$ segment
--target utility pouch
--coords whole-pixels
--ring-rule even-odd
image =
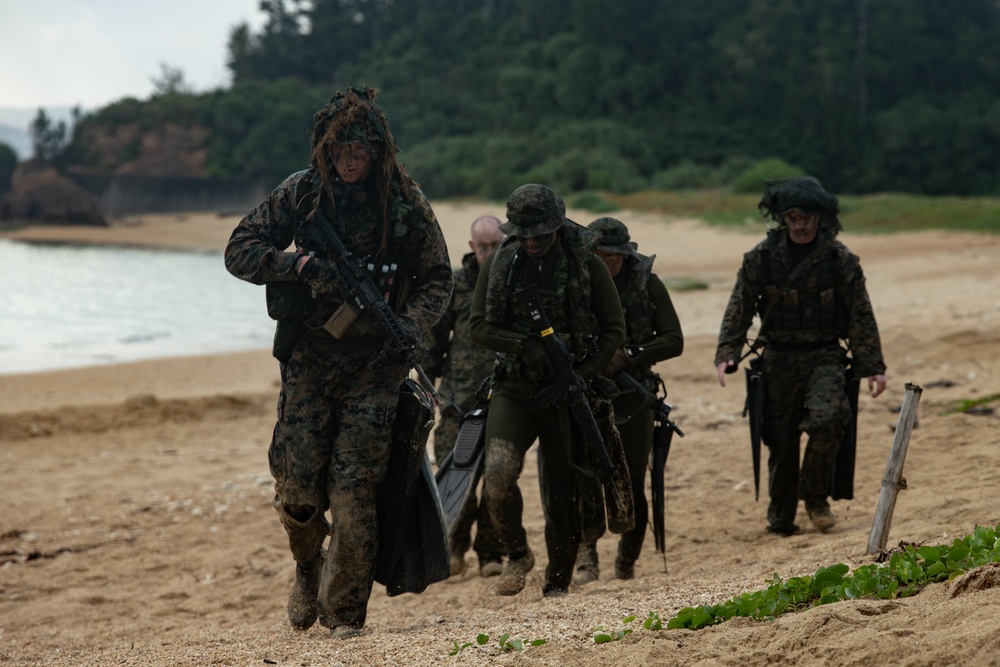
[[[341,340],[345,336],[348,330],[358,317],[358,313],[350,305],[346,303],[341,304],[331,317],[327,321],[322,327],[336,339]]]
[[[267,310],[269,317],[274,320],[282,320],[290,318],[301,318],[308,314],[313,306],[313,301],[310,288],[306,284],[288,281],[284,282],[266,283],[265,288],[265,294]]]
[[[300,318],[288,318],[277,321],[272,348],[272,354],[280,363],[286,363],[290,357],[295,343],[301,334],[304,326],[304,321]]]

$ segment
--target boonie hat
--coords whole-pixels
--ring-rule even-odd
[[[565,214],[560,211],[555,193],[547,186],[539,184],[527,184],[519,187],[509,196],[506,207],[508,221],[500,225],[499,229],[508,236],[528,238],[554,232],[565,224]]]
[[[602,217],[595,220],[588,225],[588,229],[600,234],[596,251],[629,255],[634,254],[638,245],[630,241],[630,237],[627,227],[619,220],[609,217]]]

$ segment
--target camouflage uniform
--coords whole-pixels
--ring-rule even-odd
[[[538,439],[540,482],[548,557],[543,594],[559,595],[568,589],[579,541],[578,492],[576,466],[586,466],[583,449],[571,428],[565,405],[542,408],[533,397],[554,382],[554,375],[529,360],[529,350],[541,345],[528,314],[512,295],[532,283],[539,286],[543,306],[554,327],[574,355],[576,372],[586,380],[594,378],[624,340],[625,326],[616,290],[605,265],[592,252],[596,235],[564,218],[549,187],[533,184],[519,187],[507,201],[507,223],[500,228],[509,237],[484,265],[475,292],[471,316],[473,341],[499,353],[493,377],[494,386],[488,418],[483,500],[502,533],[509,560],[497,588],[501,594],[515,594],[523,588],[525,574],[535,564],[522,522],[523,503],[518,481],[527,449]],[[522,248],[518,238],[540,237],[556,231],[555,242],[541,258],[532,258]],[[591,343],[591,331],[597,331],[596,348]],[[507,585],[519,576],[519,585]]]
[[[277,418],[269,451],[269,465],[276,484],[273,504],[288,535],[291,552],[297,564],[296,586],[289,602],[289,619],[302,630],[317,620],[329,628],[354,629],[363,626],[372,585],[377,547],[376,486],[385,473],[400,383],[409,371],[406,362],[384,354],[380,328],[363,314],[340,341],[322,327],[342,303],[335,264],[324,256],[308,212],[319,206],[348,249],[357,256],[377,258],[376,265],[393,260],[400,262],[399,279],[405,284],[392,305],[414,335],[435,325],[449,301],[452,271],[442,232],[426,199],[395,159],[395,144],[370,90],[341,92],[315,117],[313,167],[289,177],[235,227],[224,254],[228,272],[251,283],[282,287],[283,304],[268,301],[270,313],[280,321],[275,345],[282,379]],[[350,125],[347,142],[366,136],[372,140],[377,172],[358,183],[345,183],[325,160],[326,144],[343,139],[331,129],[340,117],[360,107],[368,124]],[[303,253],[317,253],[297,274],[295,265]],[[328,534],[332,537],[324,560],[322,546]],[[286,251],[295,240],[298,252]]]
[[[811,248],[795,248],[783,223],[769,232],[767,238],[745,255],[721,325],[715,364],[738,359],[755,312],[762,317],[763,367],[767,383],[763,439],[769,450],[769,531],[787,535],[798,529],[794,522],[798,500],[804,500],[808,510],[827,508],[834,463],[850,414],[845,388],[845,351],[839,340],[846,340],[851,353],[853,373],[859,378],[885,374],[879,334],[859,259],[834,237],[840,228],[836,199],[826,193],[814,179],[793,179],[772,185],[761,202],[761,210],[780,221],[781,212],[793,207],[823,211],[819,231]],[[800,469],[800,439],[803,432],[810,434]],[[792,277],[799,263],[807,267]]]
[[[454,271],[454,288],[450,304],[444,316],[430,331],[428,338],[428,351],[423,364],[424,369],[431,378],[441,378],[439,391],[447,404],[442,408],[440,422],[435,431],[435,461],[440,464],[452,449],[458,434],[461,416],[475,405],[476,392],[492,372],[495,353],[473,343],[469,331],[469,316],[472,299],[480,269],[474,253],[469,252],[462,258],[462,267]]]
[[[462,416],[475,406],[477,391],[492,372],[495,353],[472,342],[469,326],[469,320],[472,300],[480,270],[475,253],[469,252],[462,258],[462,267],[454,272],[454,288],[450,305],[444,316],[431,330],[428,340],[428,351],[423,366],[430,378],[441,378],[439,392],[446,402],[440,412],[440,420],[434,434],[435,461],[440,465],[455,446]],[[485,509],[478,504],[475,493],[470,493],[468,503],[457,520],[451,547],[452,555],[464,555],[472,545],[471,531],[473,523],[478,524],[474,547],[481,565],[490,562],[501,562],[504,555],[502,542]]]
[[[597,251],[624,255],[624,261],[614,280],[622,306],[627,332],[622,348],[625,352],[620,368],[605,370],[611,377],[619,370],[625,370],[655,396],[660,389],[660,377],[651,369],[655,363],[679,356],[683,350],[683,335],[679,320],[666,287],[651,269],[656,256],[648,257],[638,253],[625,225],[616,219],[604,217],[593,221],[587,228],[602,235]],[[648,520],[648,506],[645,493],[646,475],[653,438],[653,411],[651,406],[642,407],[642,398],[630,393],[623,393],[614,399],[613,404],[618,429],[621,435],[630,476],[635,510],[635,528],[622,534],[618,546],[615,571],[618,578],[631,578],[634,564],[640,555]],[[598,569],[596,541],[604,532],[604,514],[598,501],[583,503],[583,535],[577,560],[578,578],[583,580],[596,578]]]

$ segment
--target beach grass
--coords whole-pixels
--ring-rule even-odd
[[[1000,234],[1000,197],[931,196],[895,193],[840,196],[841,221],[849,232],[881,233],[930,230],[967,231]],[[703,190],[659,191],[648,190],[625,194],[603,193],[604,198],[624,209],[660,214],[671,217],[701,219],[713,225],[759,229],[769,223],[757,211],[758,195],[734,194],[725,189],[705,189]]]

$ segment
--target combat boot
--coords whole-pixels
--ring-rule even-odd
[[[502,561],[498,560],[480,560],[480,574],[484,579],[502,574],[504,567]]]
[[[324,563],[323,552],[309,564],[296,563],[296,577],[288,601],[288,617],[291,625],[296,629],[305,630],[311,627],[318,618],[318,595],[321,575]]]
[[[331,628],[330,635],[331,639],[346,639],[360,636],[363,632],[361,628],[353,625],[341,625]]]
[[[496,589],[497,594],[507,596],[515,595],[524,589],[526,581],[526,574],[535,566],[535,560],[532,552],[530,550],[523,556],[516,559],[509,559],[503,572],[500,576]]]
[[[573,578],[574,584],[583,585],[598,580],[599,576],[599,568],[598,557],[595,544],[586,544],[581,542],[578,549],[576,564],[576,570]]]
[[[806,505],[807,512],[810,519],[814,526],[822,533],[828,533],[836,524],[836,518],[832,513],[826,500],[809,502]]]
[[[615,578],[623,580],[629,580],[633,579],[635,575],[634,566],[634,562],[631,562],[620,559],[616,559],[615,566]]]

